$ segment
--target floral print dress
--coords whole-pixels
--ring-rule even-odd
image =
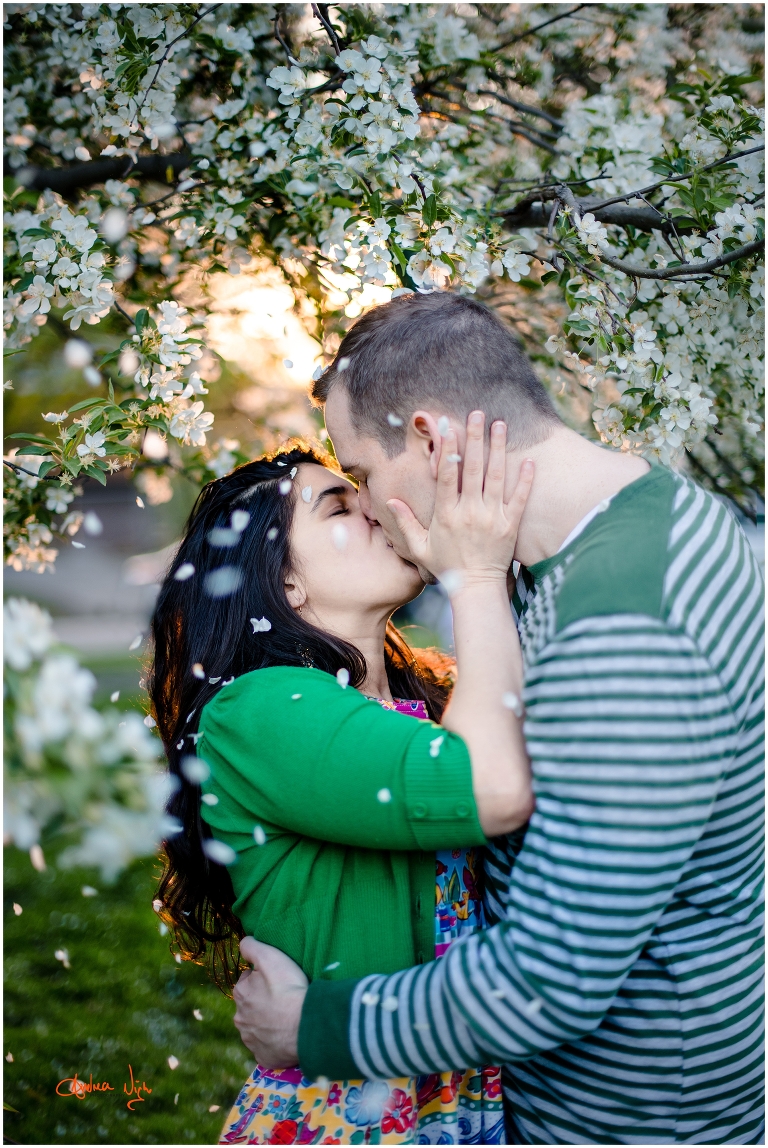
[[[391,1080],[312,1082],[297,1068],[272,1071],[256,1066],[226,1119],[219,1144],[505,1144],[500,1068],[494,1066]],[[435,911],[435,954],[439,958],[453,941],[484,927],[480,882],[481,860],[477,848],[442,850],[436,856]],[[395,699],[393,705],[377,698],[382,706],[423,719],[429,718],[423,702]]]

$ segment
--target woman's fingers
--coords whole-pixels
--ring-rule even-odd
[[[428,532],[417,519],[408,505],[398,499],[391,499],[386,504],[395,521],[395,524],[403,539],[411,556],[417,560],[423,557],[426,548]]]
[[[483,498],[486,506],[494,508],[500,506],[503,502],[503,498],[506,467],[506,423],[497,420],[492,424],[490,434],[490,449],[483,490]]]
[[[531,490],[534,474],[534,463],[532,459],[524,459],[521,465],[518,481],[509,500],[505,505],[506,516],[511,529],[517,531]]]
[[[438,463],[436,499],[434,513],[442,516],[455,508],[458,497],[458,483],[459,465],[458,443],[454,428],[450,428],[442,440],[440,457]]]
[[[484,433],[485,417],[483,411],[475,411],[470,413],[467,422],[466,444],[464,452],[462,475],[462,499],[477,501],[482,501],[484,469]]]

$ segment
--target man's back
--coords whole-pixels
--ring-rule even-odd
[[[580,994],[607,1005],[617,969],[630,967],[596,1031],[510,1066],[505,1076],[512,1137],[527,1142],[754,1142],[760,1125],[762,991],[761,917],[763,816],[761,578],[745,536],[721,503],[687,481],[656,470],[624,491],[561,553],[520,578],[516,598],[527,671],[527,738],[534,766],[537,807],[518,864],[511,870],[520,842],[495,843],[489,863],[495,912],[519,930],[517,952],[566,1026]],[[542,899],[556,908],[542,914]]]

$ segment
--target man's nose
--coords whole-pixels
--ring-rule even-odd
[[[361,483],[358,491],[359,497],[359,505],[364,515],[372,525],[380,525],[372,510],[372,506],[367,484]]]

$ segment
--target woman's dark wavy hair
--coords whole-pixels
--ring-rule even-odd
[[[176,786],[166,808],[183,828],[163,841],[163,870],[158,888],[159,916],[168,925],[181,958],[207,965],[211,976],[226,995],[230,995],[241,966],[238,943],[245,931],[232,909],[234,894],[228,869],[207,856],[202,843],[213,835],[201,815],[201,791],[182,772],[182,760],[193,754],[201,709],[229,679],[264,667],[310,665],[332,674],[346,667],[352,687],[360,686],[366,677],[365,657],[356,647],[311,625],[288,604],[283,586],[291,571],[290,532],[296,497],[296,483],[283,493],[292,468],[310,462],[339,471],[332,457],[295,441],[274,454],[257,459],[206,485],[195,502],[176,556],[160,590],[152,621],[154,655],[147,682],[152,708]],[[435,651],[413,651],[391,621],[386,630],[385,653],[388,681],[394,696],[423,700],[432,718],[439,721],[451,688],[452,661]],[[233,511],[246,511],[249,518],[242,530],[232,530]],[[272,629],[254,633],[249,619],[269,618]]]

